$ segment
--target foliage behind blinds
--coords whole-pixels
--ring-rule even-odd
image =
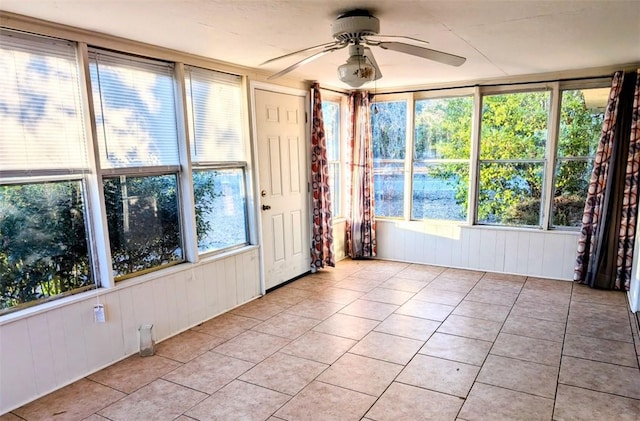
[[[70,42],[15,33],[7,30],[0,30],[0,171],[49,169],[74,171],[88,169],[84,127],[81,109],[79,82],[75,46]]]
[[[191,149],[192,162],[246,161],[246,155],[242,133],[242,100],[241,77],[188,66],[186,70],[186,86],[188,101],[189,114],[192,119],[192,132],[190,137]]]
[[[90,71],[101,164],[103,168],[140,167],[149,166],[174,165],[179,164],[173,71],[172,65],[168,63],[130,57],[97,51],[90,51]]]

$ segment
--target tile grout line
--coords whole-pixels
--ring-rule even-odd
[[[563,363],[564,351],[565,346],[568,327],[569,320],[569,316],[573,302],[573,293],[575,286],[574,281],[572,281],[571,286],[571,294],[566,316],[562,343],[560,359],[560,363],[558,368],[558,372],[556,380],[556,385],[554,397],[554,404],[552,414],[552,420],[555,419],[555,415],[557,406],[558,392],[560,384],[560,377]]]
[[[491,353],[500,334],[508,334],[503,331],[508,319],[515,316],[513,312],[515,306],[525,290],[526,283],[535,277],[526,277],[516,295],[514,302],[509,306],[509,310],[504,318],[500,323],[500,326],[494,339],[490,341],[454,334],[437,332],[442,326],[465,301],[470,302],[501,306],[501,304],[495,304],[478,301],[468,300],[467,297],[477,288],[479,284],[490,272],[482,272],[479,278],[475,280],[472,287],[465,293],[463,297],[452,309],[442,321],[428,319],[420,317],[408,315],[402,315],[402,316],[439,323],[424,340],[418,339],[422,343],[405,364],[400,364],[378,358],[352,353],[351,351],[369,335],[374,332],[399,338],[414,339],[400,334],[381,332],[374,330],[390,317],[394,315],[398,315],[397,310],[408,301],[412,300],[423,301],[414,297],[438,279],[445,280],[449,283],[455,283],[455,279],[440,278],[448,270],[445,268],[438,275],[426,282],[422,288],[415,292],[396,290],[397,291],[410,292],[411,296],[401,305],[381,302],[385,304],[389,304],[399,307],[391,313],[385,316],[382,320],[372,319],[363,316],[351,315],[339,312],[348,306],[359,300],[362,300],[381,303],[380,301],[370,300],[362,297],[372,291],[363,293],[364,295],[354,299],[347,304],[339,303],[342,307],[325,319],[319,320],[317,324],[305,330],[303,333],[292,339],[254,330],[258,326],[283,314],[293,314],[286,311],[296,305],[286,306],[281,303],[263,301],[263,305],[271,304],[283,309],[271,315],[266,319],[259,319],[241,314],[237,314],[230,312],[222,314],[230,314],[234,316],[247,318],[257,322],[256,325],[246,329],[230,338],[224,338],[223,342],[203,352],[186,362],[179,361],[172,358],[157,354],[158,356],[180,364],[168,372],[161,375],[139,387],[130,393],[124,392],[95,380],[84,377],[85,379],[118,392],[123,393],[122,397],[100,409],[93,412],[96,416],[101,411],[110,406],[128,397],[158,380],[161,380],[205,395],[201,400],[188,409],[182,412],[182,415],[190,419],[185,413],[191,410],[226,387],[231,383],[236,381],[252,385],[288,396],[288,399],[272,412],[270,416],[275,418],[275,414],[287,405],[313,383],[316,382],[366,395],[374,398],[372,402],[360,417],[360,419],[366,418],[368,414],[372,409],[386,394],[390,387],[395,383],[409,386],[449,396],[459,398],[463,401],[456,415],[459,417],[473,387],[477,384],[487,385],[498,388],[545,399],[552,399],[534,393],[517,391],[508,387],[496,386],[478,380],[479,376],[487,361],[489,355],[495,355],[504,358],[511,358],[521,361],[549,366],[549,365],[533,361],[526,360],[515,357],[509,357]],[[462,364],[466,364],[477,367],[478,371],[475,376],[468,390],[465,398],[445,392],[441,392],[437,390],[402,382],[397,380],[398,378],[415,359],[419,355],[423,355],[430,356],[427,354],[420,354],[420,350],[424,348],[429,341],[433,338],[436,333],[485,342],[492,343],[479,366],[472,364],[437,356],[431,356],[431,357]],[[390,382],[378,396],[373,395],[343,386],[333,384],[318,380],[319,377],[333,366],[338,361],[347,354],[359,356],[365,358],[401,366],[399,371]],[[240,377],[260,364],[279,353],[290,355],[308,361],[325,365],[326,367],[312,379],[302,387],[299,391],[292,395],[275,390],[270,387],[264,386],[244,380],[240,380]],[[167,375],[183,367],[209,352],[220,355],[251,363],[253,365],[225,383],[211,394],[164,378]],[[331,363],[325,363],[309,358],[286,353],[282,351],[283,349],[310,332],[315,332],[319,334],[333,336],[337,338],[344,338],[353,341],[352,345],[344,351]],[[219,346],[230,341],[247,332],[254,332],[279,338],[288,340],[288,343],[281,346],[276,350],[258,362],[248,361],[241,358],[220,353],[214,350]],[[549,341],[548,339],[531,337],[524,334],[515,334],[509,333],[509,335],[558,343],[562,344],[560,348],[560,363],[559,361],[555,385],[555,391],[553,399],[553,407],[551,413],[552,419],[554,419],[556,412],[559,385],[595,392],[632,400],[640,402],[640,399],[630,397],[574,385],[560,383],[560,376],[564,357],[568,357],[626,368],[634,368],[604,361],[592,360],[587,357],[576,357],[564,354],[567,344],[568,326],[569,316],[574,305],[581,304],[594,304],[589,302],[584,302],[574,299],[574,293],[577,287],[573,281],[570,290],[569,303],[564,318],[564,325],[562,341]],[[312,330],[317,326],[337,314],[341,314],[365,320],[372,320],[377,322],[376,326],[367,331],[362,337],[358,339],[348,338],[331,333],[321,332]],[[383,288],[381,285],[393,278],[397,277],[401,272],[411,267],[411,264],[407,264],[400,269],[388,275],[386,279],[372,289]],[[627,310],[628,315],[630,313],[628,321],[631,325],[632,335],[632,345],[635,345],[638,338],[634,333],[634,329],[631,317],[634,315]],[[458,317],[481,320],[488,320],[494,322],[498,320],[484,319],[476,317],[473,315],[455,315]],[[310,295],[301,301],[311,298],[322,291],[313,291]],[[528,318],[550,322],[550,320],[524,316],[517,316],[517,317]],[[597,339],[610,340],[615,342],[628,343],[623,341],[618,341],[614,339],[609,339],[594,337],[592,338]],[[194,330],[194,332],[205,334],[212,337],[218,337],[218,336],[203,332],[199,332]],[[635,357],[639,357],[638,352],[638,348],[634,346]],[[557,303],[548,303],[544,302],[544,305],[553,306],[557,306]],[[543,291],[539,291],[555,295],[557,291]],[[610,304],[603,304],[599,303],[603,306],[608,307],[617,307]],[[219,315],[201,323],[202,324],[221,316]],[[367,270],[363,265],[358,271]],[[525,301],[543,305],[537,301],[529,301]],[[295,317],[308,318],[306,316],[294,315]],[[375,271],[376,267],[371,267],[368,270]],[[207,366],[206,370],[214,369],[216,368]],[[326,288],[333,288],[335,287],[327,284]],[[355,291],[348,288],[340,288],[349,291]],[[445,291],[449,291],[444,289],[435,288],[436,290]],[[347,275],[338,282],[350,277]],[[319,300],[323,302],[334,303],[336,302]],[[576,335],[580,336],[591,337],[584,335]],[[497,292],[508,292],[502,290]],[[21,419],[18,415],[11,413]],[[250,303],[254,303],[257,301],[251,301]],[[391,291],[396,289],[389,288]],[[309,318],[317,321],[318,319]],[[414,281],[413,279],[406,279]],[[293,283],[291,283],[293,289]]]
[[[395,381],[411,362],[419,352],[419,351],[428,341],[436,332],[438,328],[442,325],[443,321],[437,322],[440,324],[429,336],[424,342],[424,343],[409,360],[406,364],[403,365],[403,369],[398,372],[391,381],[384,389],[375,399],[360,418],[361,419],[366,418],[368,414],[376,404],[393,384],[397,382]],[[425,286],[421,289],[413,294],[413,296],[408,301],[414,298],[416,294],[423,290],[427,286],[433,282],[442,272],[434,278],[431,281],[427,282]],[[377,325],[379,326],[385,320],[392,315],[397,314],[395,311],[389,315],[382,321]],[[360,342],[359,341],[351,347],[345,354],[347,353]],[[421,319],[423,318],[412,316],[406,316],[409,317],[413,317]],[[400,338],[402,336],[396,335]],[[389,279],[394,276],[393,274]],[[428,320],[427,318],[423,320]]]
[[[491,353],[496,341],[515,305],[515,303],[526,283],[526,277],[525,280],[522,285],[522,286],[508,312],[500,327],[496,336],[491,342],[491,346],[487,352],[477,373],[466,397],[457,414],[457,418],[459,418],[464,406],[466,403],[470,393],[476,383],[485,384],[477,380],[481,372],[485,365],[486,361]],[[476,287],[479,282],[486,276],[487,272],[484,272],[482,276],[476,283],[472,289]],[[470,290],[467,295],[472,291]]]

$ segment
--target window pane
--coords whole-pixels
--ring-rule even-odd
[[[555,226],[567,226],[576,227],[580,226],[586,198],[586,194],[593,164],[593,160],[599,140],[610,88],[596,88],[598,89],[568,90],[562,92],[561,115],[558,142],[558,156],[556,163],[555,183],[551,223]]]
[[[97,129],[97,135],[102,167],[111,168],[172,165],[179,164],[177,141],[177,129],[174,90],[173,69],[168,63],[137,59],[124,56],[90,52],[90,72]]]
[[[192,120],[191,153],[193,162],[246,161],[245,145],[243,136],[242,109],[242,98],[241,77],[193,67],[186,67],[186,91],[189,98],[187,102]]]
[[[467,212],[467,201],[469,178],[469,165],[458,163],[426,164],[417,162],[414,167],[412,186],[413,190],[412,196],[413,200],[412,219],[437,219],[461,221],[466,220]]]
[[[374,180],[375,202],[375,215],[385,217],[401,217],[403,214],[404,178],[404,163],[401,161],[385,161],[379,160],[374,162]]]
[[[244,186],[244,173],[242,168],[194,171],[193,180],[195,202],[196,222],[198,241],[198,248],[201,253],[223,249],[248,243],[246,192]]]
[[[556,186],[552,212],[552,226],[561,226],[580,227],[581,223],[587,195],[589,181],[593,167],[593,159],[577,160],[564,160],[558,159],[556,169]]]
[[[472,97],[460,97],[456,98],[424,99],[416,101],[414,147],[414,160],[433,159],[469,159],[470,154],[471,122],[473,103]]]
[[[341,211],[340,206],[341,188],[340,181],[340,104],[337,102],[327,101],[323,101],[322,106],[324,126],[326,141],[327,157],[329,169],[329,184],[331,193],[332,207],[332,213],[333,217],[340,216]]]
[[[88,250],[84,216],[84,204],[81,180],[32,184],[0,186],[0,313],[9,308],[15,308],[27,303],[42,300],[72,291],[82,290],[94,287]]]
[[[43,169],[56,169],[67,170],[88,169],[84,125],[80,95],[79,77],[74,43],[41,37],[30,36],[0,29],[0,171]]]
[[[372,121],[373,153],[374,159],[404,159],[405,155],[406,133],[406,101],[392,101],[388,102],[376,102],[371,105],[372,109],[371,116]]]
[[[340,216],[340,210],[341,192],[338,184],[340,179],[340,162],[329,162],[329,183],[331,191],[332,209],[332,216],[335,217]]]
[[[322,106],[323,118],[327,152],[327,157],[328,161],[340,161],[340,131],[339,133],[340,125],[340,107],[339,103],[327,101],[323,101]]]
[[[461,221],[466,219],[468,186],[468,163],[437,162],[437,160],[468,160],[470,155],[471,121],[473,105],[472,97],[458,97],[454,98],[425,99],[416,101],[414,145],[414,157],[412,191],[412,219],[440,219]]]
[[[599,88],[595,89],[571,90],[562,92],[561,113],[558,141],[558,157],[565,157],[594,156],[599,140],[610,88]]]
[[[544,159],[545,146],[547,139],[547,125],[550,103],[550,94],[548,91],[514,93],[484,96],[482,114],[480,159]]]
[[[404,164],[406,141],[406,101],[390,101],[388,102],[376,102],[371,105],[373,144],[375,204],[375,216],[386,217],[403,217],[404,175]]]
[[[480,175],[478,205],[478,222],[514,225],[531,225],[536,226],[540,225],[540,204],[543,173],[543,163],[480,163]]]
[[[104,192],[114,274],[118,278],[129,274],[183,260],[183,256],[178,203],[177,178],[175,174],[132,177],[126,176],[104,178]]]

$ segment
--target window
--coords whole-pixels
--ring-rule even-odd
[[[197,170],[193,173],[197,231],[198,235],[198,247],[200,252],[214,251],[247,244],[247,222],[245,176],[243,168],[225,168],[216,170]]]
[[[327,156],[329,171],[329,183],[331,191],[332,201],[332,216],[335,217],[341,216],[341,184],[340,186],[341,175],[340,154],[341,156],[340,139],[340,103],[332,101],[322,101],[322,108],[326,141]]]
[[[175,174],[135,176],[124,175],[109,177],[103,179],[109,238],[112,254],[113,270],[117,277],[142,271],[182,260],[182,255],[177,188],[177,178]]]
[[[193,182],[198,250],[203,253],[226,249],[247,244],[249,240],[247,203],[246,172],[247,163],[242,118],[242,93],[240,77],[188,66],[186,70],[186,86],[190,127],[190,141],[193,166]]]
[[[552,95],[552,84],[539,88],[532,86],[519,90],[515,87],[488,87],[480,89],[480,99],[463,90],[444,91],[443,97],[435,97],[427,93],[406,94],[406,100],[397,100],[398,94],[372,105],[372,119],[376,217],[401,217],[407,220],[443,220],[463,222],[470,220],[477,224],[529,227],[546,229],[579,227],[608,97],[610,81],[606,77],[587,80],[555,82],[559,95]],[[472,122],[476,117],[480,119],[478,139],[472,137]],[[407,106],[413,106],[413,121],[406,121]],[[550,139],[549,127],[551,122],[559,128]],[[475,109],[476,99],[482,100],[480,109]],[[410,198],[411,205],[403,204],[403,198]],[[410,165],[411,177],[405,174]],[[557,116],[551,113],[552,108],[558,112]]]
[[[561,97],[561,106],[557,153],[555,165],[554,193],[552,207],[552,226],[580,227],[594,158],[600,135],[610,88],[594,88],[587,89],[563,90]]]
[[[550,98],[549,91],[510,93],[484,96],[482,110],[477,211],[477,219],[478,223],[529,226],[541,226],[541,200]]]
[[[473,101],[472,97],[458,97],[454,98],[424,99],[415,101],[414,148],[412,186],[412,219],[436,219],[462,221],[467,219],[467,211],[469,179],[469,165]]]
[[[100,286],[96,268],[111,267],[116,281],[185,261],[183,225],[195,226],[199,252],[206,253],[249,244],[248,201],[248,154],[246,147],[242,77],[186,66],[187,138],[181,138],[174,64],[88,47],[88,81],[82,80],[76,43],[0,29],[0,231],[0,315],[26,306]],[[95,124],[95,139],[88,140],[81,87],[88,83],[93,103],[90,108]],[[194,199],[195,220],[184,220],[188,205],[182,198]],[[108,238],[92,242],[94,233],[104,231],[98,226],[104,219]],[[111,262],[104,261],[107,243],[110,249]],[[182,168],[190,168],[192,172],[184,175]]]
[[[381,217],[402,217],[404,202],[404,165],[406,141],[407,111],[407,101],[388,101],[386,102],[374,102],[371,106],[372,133],[374,170],[375,211],[375,215]]]
[[[84,178],[89,168],[81,103],[75,45],[66,41],[32,36],[0,29],[0,75],[0,195],[0,314],[53,298],[95,287],[92,271],[85,220]]]
[[[77,180],[40,183],[30,183],[11,185],[0,185],[0,269],[0,314],[6,309],[35,301],[39,301],[73,292],[78,292],[95,287],[93,279],[88,249],[84,212],[83,182]]]
[[[98,144],[103,177],[104,193],[113,269],[116,280],[183,260],[178,188],[179,164],[173,71],[172,65],[166,63],[92,50],[89,56]]]

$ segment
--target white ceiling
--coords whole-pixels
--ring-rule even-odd
[[[378,89],[459,82],[634,63],[640,63],[640,1],[593,1],[571,0],[537,1],[506,1],[476,0],[472,1],[346,0],[0,0],[0,9],[191,53],[245,66],[265,69],[274,73],[304,57],[279,61],[268,66],[258,66],[265,60],[310,46],[331,41],[330,25],[338,14],[356,8],[367,8],[381,20],[381,34],[405,35],[430,41],[430,48],[467,57],[467,62],[458,68],[374,47],[373,51],[384,77],[375,83]],[[349,52],[342,50],[324,56],[290,73],[296,78],[319,81],[323,86],[346,88],[337,78],[336,67],[346,60]]]

